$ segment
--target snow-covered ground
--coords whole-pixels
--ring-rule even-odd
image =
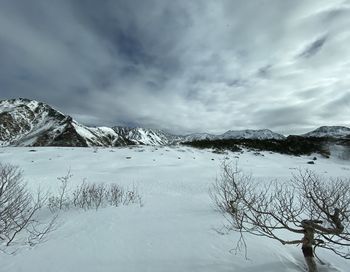
[[[220,164],[225,160],[237,161],[240,168],[262,182],[272,179],[289,179],[292,173],[300,169],[310,168],[323,175],[349,177],[350,173],[349,161],[345,161],[318,157],[314,165],[306,164],[313,157],[294,157],[264,152],[257,156],[252,152],[221,154],[215,154],[207,150],[201,150],[184,147],[145,147],[128,148],[106,148],[95,150],[91,148],[0,148],[0,162],[19,165],[23,170],[25,179],[33,190],[39,187],[55,192],[59,185],[57,177],[64,176],[69,169],[73,175],[69,185],[72,190],[85,179],[90,182],[117,183],[126,187],[136,186],[143,199],[143,208],[138,205],[105,208],[86,211],[72,210],[61,213],[56,230],[50,233],[46,241],[33,247],[21,247],[14,255],[0,254],[0,271],[17,272],[71,272],[75,271],[92,272],[107,272],[112,271],[133,272],[186,272],[199,271],[203,272],[250,271],[304,271],[304,262],[300,248],[296,246],[284,246],[275,241],[254,237],[247,237],[248,249],[248,261],[242,253],[237,254],[233,251],[238,234],[234,233],[222,234],[218,232],[225,222],[221,214],[216,211],[208,192],[211,185],[220,174]],[[332,253],[318,249],[318,255],[327,264],[319,266],[321,271],[349,271],[349,261],[336,257]]]

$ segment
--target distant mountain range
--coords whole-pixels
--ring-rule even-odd
[[[342,138],[350,138],[350,128],[341,126],[323,126],[321,127],[320,127],[315,130],[302,135],[302,136],[307,137],[323,137]]]
[[[214,141],[215,140],[249,139],[254,140],[285,140],[286,137],[267,129],[257,130],[245,130],[237,131],[231,130],[219,135],[200,133],[182,136],[178,135],[172,135],[163,131],[159,130],[141,128],[113,127],[89,127],[78,123],[69,116],[57,111],[47,104],[33,100],[18,98],[20,99],[0,100],[0,146],[76,146],[80,147],[97,146],[151,145],[167,145],[204,140]],[[333,126],[329,127],[321,127],[303,135],[299,135],[299,137],[310,138],[323,138],[327,137],[341,139],[350,139],[350,128],[344,127]]]

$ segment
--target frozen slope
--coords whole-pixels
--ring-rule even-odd
[[[346,138],[346,137],[350,138],[350,128],[341,126],[322,126],[313,131],[307,133],[301,136],[308,137],[325,137],[342,138]]]
[[[271,130],[266,129],[263,129],[259,130],[245,130],[235,131],[231,130],[218,137],[221,139],[257,139],[261,140],[272,139],[282,140],[286,138],[282,135],[271,131]]]
[[[0,254],[1,271],[52,272],[71,272],[75,271],[94,272],[107,272],[111,271],[134,272],[146,271],[153,272],[187,272],[198,271],[202,272],[255,271],[277,272],[286,271],[303,271],[304,263],[300,248],[296,246],[283,246],[277,242],[262,238],[248,237],[248,261],[243,253],[235,255],[233,249],[238,236],[235,232],[223,235],[218,233],[224,221],[221,215],[216,211],[208,194],[209,187],[219,175],[220,163],[227,158],[237,160],[241,168],[263,182],[272,179],[288,179],[292,172],[308,167],[324,175],[350,177],[350,168],[346,161],[319,158],[314,165],[307,165],[308,157],[293,157],[276,154],[263,153],[265,156],[257,156],[249,152],[242,154],[230,153],[226,155],[214,154],[209,151],[186,148],[150,147],[107,148],[95,150],[88,148],[35,148],[36,153],[27,148],[0,148],[0,162],[17,164],[23,168],[25,178],[31,188],[41,187],[54,192],[58,187],[57,177],[65,175],[69,167],[73,175],[69,188],[73,188],[85,178],[90,182],[115,182],[125,186],[136,185],[143,196],[144,207],[132,206],[101,209],[97,211],[70,211],[62,213],[56,231],[49,234],[47,241],[32,248],[23,247],[14,255]],[[318,255],[326,264],[320,266],[320,271],[348,271],[349,262],[339,258],[326,251],[319,250]]]
[[[245,129],[247,130],[230,130],[222,134],[218,135],[209,134],[205,133],[197,133],[185,136],[185,141],[211,140],[215,140],[236,139],[247,139],[268,140],[272,140],[270,139],[278,140],[282,140],[286,137],[280,134],[279,134],[267,129],[254,130],[250,129]]]
[[[0,146],[103,146],[123,146],[128,144],[145,145],[165,145],[180,141],[181,137],[171,135],[159,130],[155,130],[139,128],[126,128],[90,127],[80,124],[69,116],[65,115],[44,103],[33,100],[18,98],[19,99],[0,100]]]

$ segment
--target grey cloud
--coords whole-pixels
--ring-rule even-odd
[[[320,94],[324,93],[324,90],[323,90],[319,88],[312,88],[310,89],[304,90],[299,93],[298,95],[301,99],[306,100],[313,99],[317,98]]]
[[[302,53],[300,53],[298,57],[307,58],[314,56],[317,52],[321,50],[322,46],[323,47],[327,40],[327,36],[326,35],[317,39],[310,44],[304,49]]]
[[[338,120],[343,122],[349,118],[349,115],[348,115],[350,107],[350,91],[348,88],[345,93],[340,93],[334,96],[333,100],[332,98],[327,104],[326,102],[324,110],[321,114],[322,118],[326,118],[330,115],[338,115],[342,118]]]
[[[262,122],[266,123],[271,127],[279,127],[283,126],[287,127],[291,127],[295,126],[300,123],[300,120],[302,120],[304,124],[308,124],[308,125],[312,124],[312,115],[313,109],[309,108],[299,105],[295,106],[283,106],[267,108],[261,109],[255,112],[256,117],[258,122]]]
[[[45,101],[80,121],[90,125],[110,125],[127,124],[162,128],[177,133],[203,131],[221,133],[229,129],[254,128],[268,128],[283,131],[315,126],[324,123],[337,123],[350,124],[342,119],[336,109],[332,110],[334,93],[349,81],[347,58],[350,54],[348,47],[350,37],[345,26],[349,24],[348,4],[342,1],[321,0],[317,1],[287,0],[251,1],[225,0],[221,1],[115,0],[96,1],[92,0],[66,0],[51,2],[44,0],[34,0],[29,3],[18,0],[5,0],[0,2],[0,93],[2,98],[27,97]],[[344,114],[349,114],[349,109],[343,106]],[[310,36],[319,38],[310,41]]]
[[[268,64],[258,69],[257,74],[258,77],[260,77],[264,78],[269,77],[269,76],[271,72],[272,66],[273,68],[272,64]]]

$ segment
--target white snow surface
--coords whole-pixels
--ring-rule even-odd
[[[161,147],[143,146],[128,148],[101,148],[97,150],[90,148],[64,148],[48,147],[34,148],[16,147],[5,147],[0,149],[0,162],[19,165],[23,170],[24,179],[33,190],[39,187],[52,192],[57,191],[59,184],[57,177],[64,176],[69,168],[73,176],[70,181],[69,190],[73,189],[85,178],[90,182],[117,183],[125,187],[136,186],[143,197],[143,207],[135,205],[131,206],[111,207],[88,211],[72,210],[62,212],[58,220],[57,229],[49,234],[46,241],[33,247],[16,245],[6,249],[7,253],[17,249],[15,254],[0,253],[0,271],[13,272],[73,272],[77,271],[92,272],[108,272],[112,271],[131,272],[194,272],[225,272],[232,271],[249,272],[264,271],[268,272],[295,271],[306,271],[300,246],[284,246],[273,240],[247,236],[248,260],[243,253],[234,254],[235,243],[239,237],[239,233],[218,234],[225,220],[216,210],[208,193],[209,188],[220,174],[220,166],[223,160],[237,161],[240,168],[262,182],[274,179],[287,180],[299,169],[311,168],[321,175],[350,177],[350,168],[348,162],[334,158],[327,159],[318,157],[313,166],[307,164],[311,157],[295,157],[265,152],[258,156],[252,152],[219,154],[214,154],[209,150],[200,150],[184,147]],[[349,262],[319,248],[318,255],[325,264],[319,264],[319,272],[332,271],[349,271]]]

